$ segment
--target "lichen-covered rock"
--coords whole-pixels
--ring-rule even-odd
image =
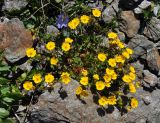
[[[121,14],[121,18],[120,27],[121,31],[125,32],[128,37],[131,38],[135,36],[137,34],[140,27],[140,21],[135,17],[133,12],[131,11],[122,11]]]
[[[155,18],[157,17],[152,17],[152,18],[149,23],[148,22],[146,28],[145,26],[144,32],[145,36],[151,39],[155,42],[159,40],[160,38],[160,19]]]
[[[27,0],[4,0],[4,3],[3,10],[11,11],[14,10],[19,10],[24,7],[28,4]]]
[[[145,37],[142,35],[137,35],[131,39],[128,44],[128,46],[134,50],[134,54],[131,56],[134,58],[141,58],[139,57],[146,59],[146,55],[148,50],[150,50],[154,47],[154,43],[150,41]]]
[[[157,75],[160,70],[160,56],[157,48],[154,48],[152,49],[147,52],[147,56],[146,61],[147,59],[148,66],[150,70],[155,71],[156,74],[157,72]]]
[[[7,60],[13,63],[19,60],[25,56],[26,54],[26,52],[25,52],[27,48],[32,47],[32,43],[33,44],[31,32],[25,29],[22,22],[17,19],[11,19],[11,20],[5,23],[0,23],[0,50],[4,50],[4,55]]]

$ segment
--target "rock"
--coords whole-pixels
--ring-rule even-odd
[[[49,26],[47,26],[47,34],[50,34],[56,36],[59,34],[59,31],[55,26],[51,25]]]
[[[153,12],[156,17],[158,13],[158,12],[160,9],[159,3],[158,5],[157,5],[153,8]]]
[[[3,10],[11,11],[14,10],[19,10],[24,7],[28,4],[27,0],[4,0],[4,3]]]
[[[146,58],[149,69],[156,72],[158,75],[158,73],[160,70],[160,56],[157,48],[154,48],[150,50],[147,52],[147,58]]]
[[[140,5],[138,5],[139,8],[144,9],[148,8],[151,4],[151,2],[147,0],[143,0]]]
[[[102,17],[105,22],[109,22],[113,20],[112,19],[116,16],[116,12],[120,11],[119,10],[118,5],[119,0],[115,0],[117,1],[112,2],[112,4],[107,7],[106,8],[102,13]]]
[[[152,17],[152,18],[149,23],[148,22],[146,28],[145,26],[144,32],[145,36],[149,38],[155,42],[159,40],[160,38],[160,19],[155,18],[157,17]]]
[[[25,71],[29,71],[27,72],[31,71],[32,67],[31,63],[28,61],[26,61],[26,62],[18,66],[21,70]]]
[[[25,57],[26,53],[27,52],[25,52],[27,48],[32,47],[33,42],[32,41],[32,36],[30,32],[31,31],[26,30],[22,24],[22,22],[17,19],[11,19],[11,20],[5,23],[0,23],[0,49],[3,50],[4,50],[4,55],[7,60],[13,63],[19,60],[24,57]]]
[[[147,105],[149,105],[152,101],[152,100],[151,96],[147,95],[149,96],[145,96],[143,99],[144,103]]]
[[[47,122],[51,122],[53,123],[57,121],[58,122],[59,121],[63,123],[70,123],[68,122],[77,123],[88,123],[88,121],[91,123],[109,123],[113,122],[115,123],[119,123],[120,119],[121,116],[119,110],[115,108],[112,113],[109,113],[105,115],[106,111],[105,111],[98,106],[98,105],[93,102],[93,98],[91,94],[87,97],[84,98],[84,100],[79,100],[76,96],[74,92],[77,86],[78,86],[78,82],[74,81],[73,81],[68,85],[66,85],[62,86],[64,88],[61,88],[61,85],[60,83],[56,83],[54,86],[54,90],[52,93],[46,92],[40,96],[38,103],[32,107],[33,109],[31,113],[31,118],[30,116],[31,123]]]
[[[138,7],[134,9],[134,13],[136,14],[140,14],[144,12],[143,11],[141,8]]]
[[[140,21],[135,18],[137,17],[135,17],[133,12],[131,11],[122,11],[121,14],[121,19],[122,19],[120,23],[120,29],[123,33],[124,31],[128,37],[131,38],[135,36],[137,34],[140,27]]]
[[[131,64],[135,67],[137,77],[142,78],[143,78],[143,74],[142,76],[143,73],[144,65],[139,62],[141,61],[137,61]]]
[[[150,41],[145,37],[142,35],[137,35],[131,39],[128,44],[128,46],[134,50],[134,54],[131,56],[134,58],[139,58],[140,57],[146,59],[147,50],[149,50],[153,48],[154,47],[154,43]]]
[[[143,71],[144,75],[144,79],[145,83],[151,86],[151,87],[155,87],[156,85],[156,83],[157,85],[159,81],[156,75],[153,74],[147,70],[145,70]]]

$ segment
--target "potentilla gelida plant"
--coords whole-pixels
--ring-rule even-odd
[[[82,98],[92,94],[98,98],[96,103],[104,108],[108,106],[115,106],[128,109],[135,108],[138,106],[138,100],[132,96],[132,93],[135,93],[139,83],[136,78],[136,73],[134,67],[129,64],[129,62],[133,53],[133,50],[127,47],[124,43],[120,41],[117,34],[113,32],[103,32],[103,24],[101,24],[101,11],[95,8],[91,10],[90,14],[84,14],[77,16],[69,21],[67,29],[62,30],[60,34],[53,40],[49,40],[44,44],[39,44],[45,47],[42,51],[38,52],[36,49],[32,48],[27,49],[26,52],[27,56],[31,58],[32,61],[38,61],[38,64],[43,64],[38,71],[38,67],[33,73],[34,74],[30,74],[30,78],[28,81],[26,78],[23,84],[23,88],[27,91],[33,90],[38,87],[39,88],[49,87],[53,85],[57,82],[61,82],[65,84],[72,84],[71,78],[77,80],[79,85],[74,92],[78,98]],[[127,101],[127,103],[124,103],[124,97]]]

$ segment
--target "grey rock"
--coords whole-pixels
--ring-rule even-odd
[[[32,40],[32,36],[30,31],[25,29],[23,24],[19,19],[15,18],[12,19],[8,21],[8,20],[4,22],[0,23],[0,49],[3,50],[4,50],[4,55],[7,60],[13,63],[20,60],[21,58],[25,57],[26,53],[26,49],[30,47],[32,47],[33,42]]]
[[[50,34],[56,36],[59,34],[59,31],[55,26],[51,25],[49,26],[47,26],[47,34]]]
[[[160,56],[157,48],[154,48],[150,50],[147,52],[147,58],[146,58],[148,65],[149,69],[156,72],[157,74],[160,70]]]
[[[144,77],[143,76],[143,73],[144,65],[139,62],[141,61],[137,61],[131,64],[135,67],[136,73],[136,75],[140,78]]]
[[[145,37],[142,35],[138,35],[138,34],[130,40],[128,44],[128,46],[134,50],[134,54],[131,56],[134,58],[139,58],[140,57],[146,59],[147,50],[152,49],[154,47],[154,43],[150,41]]]
[[[159,3],[158,5],[157,5],[153,8],[153,12],[156,17],[158,13],[158,12],[160,9]]]
[[[124,33],[119,31],[118,32],[118,36],[120,40],[124,42],[126,38]]]
[[[4,0],[4,3],[3,10],[11,11],[14,10],[19,10],[24,7],[28,4],[27,0]]]
[[[143,100],[146,105],[148,105],[153,101],[151,97],[152,96],[146,95],[148,96],[143,97]]]
[[[145,9],[149,7],[151,4],[151,2],[147,0],[143,0],[140,5],[138,5],[141,9]]]
[[[155,87],[156,85],[156,83],[157,85],[159,81],[156,75],[153,74],[147,70],[145,70],[143,71],[144,75],[144,79],[145,83],[149,84],[151,87]]]
[[[151,21],[149,22],[151,23],[148,23],[144,30],[144,32],[145,36],[151,39],[155,42],[160,39],[160,19],[155,18],[157,17],[152,17]]]
[[[140,14],[144,11],[140,8],[138,7],[134,9],[134,13],[139,14]]]
[[[21,70],[25,71],[29,71],[27,72],[31,71],[32,67],[31,63],[28,61],[26,61],[26,62],[18,66]]]
[[[121,14],[121,21],[119,25],[120,25],[120,30],[125,33],[126,33],[126,35],[130,38],[134,37],[138,32],[138,31],[140,27],[140,21],[135,17],[133,12],[131,11],[122,11]]]
[[[116,16],[116,12],[120,11],[119,10],[118,5],[119,0],[115,0],[117,1],[112,2],[112,4],[107,7],[106,8],[102,13],[102,17],[105,22],[109,22],[113,20],[112,19]]]

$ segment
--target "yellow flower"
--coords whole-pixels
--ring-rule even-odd
[[[49,41],[51,42],[49,42],[46,44],[46,48],[51,51],[51,50],[55,49],[55,42]]]
[[[130,57],[129,53],[126,51],[125,50],[122,54],[125,58],[129,59]]]
[[[72,43],[73,41],[74,40],[68,37],[66,38],[65,39],[65,43]]]
[[[116,60],[112,58],[111,57],[108,61],[108,62],[111,67],[115,67],[116,65]]]
[[[61,75],[62,82],[66,84],[69,84],[67,83],[71,82],[70,74],[67,72],[63,72]]]
[[[89,95],[87,91],[86,90],[82,90],[81,94],[80,92],[80,96],[81,96],[85,97]]]
[[[90,17],[86,15],[82,15],[80,18],[81,22],[84,24],[85,24],[89,23]]]
[[[88,77],[81,77],[80,83],[83,85],[86,85],[84,86],[88,85]]]
[[[96,89],[99,90],[103,90],[105,87],[105,83],[101,81],[97,81],[99,82],[96,82]]]
[[[118,47],[122,49],[123,48],[125,47],[123,43],[119,41],[120,42],[117,42]]]
[[[132,82],[129,75],[124,75],[122,78],[122,80],[127,83],[128,83]]]
[[[106,54],[102,53],[99,53],[98,55],[98,59],[103,62],[106,60]]]
[[[108,104],[111,105],[115,105],[117,102],[117,100],[115,96],[109,96],[107,99]]]
[[[126,48],[126,50],[130,55],[133,54],[133,50],[129,48]]]
[[[68,51],[69,51],[71,47],[69,43],[64,43],[66,42],[62,43],[62,50],[67,52]]]
[[[32,83],[33,82],[28,81],[24,82],[23,87],[23,88],[28,91],[33,89],[34,87]]]
[[[85,76],[87,76],[88,75],[88,71],[84,69],[82,71],[82,75]]]
[[[117,55],[115,58],[116,62],[118,63],[122,63],[122,65],[125,61],[124,57],[121,55]]]
[[[99,105],[103,106],[107,105],[107,98],[104,96],[102,96],[98,101]]]
[[[130,83],[129,85],[129,89],[131,93],[135,93],[136,91],[136,89],[133,83]]]
[[[136,77],[135,73],[130,72],[129,75],[129,76],[132,81],[136,79]]]
[[[112,75],[116,72],[112,69],[106,68],[106,74],[108,75]]]
[[[117,78],[117,74],[115,73],[111,76],[113,80],[116,80]]]
[[[41,74],[35,74],[32,78],[32,80],[36,83],[40,83],[42,81],[42,77]]]
[[[131,107],[133,108],[137,108],[138,106],[138,100],[136,98],[132,98],[131,101]]]
[[[98,9],[93,9],[92,12],[93,16],[98,17],[102,16],[101,15],[101,11]]]
[[[111,82],[105,82],[105,86],[109,88],[110,86],[111,88]]]
[[[80,86],[76,88],[76,95],[80,95],[83,90],[81,86]]]
[[[77,18],[75,18],[69,22],[68,25],[70,29],[76,29],[80,22],[81,21]]]
[[[109,32],[108,34],[108,38],[111,39],[116,39],[118,37],[116,33],[112,32]]]
[[[132,66],[129,67],[129,68],[132,73],[135,73],[135,68]]]
[[[58,59],[54,57],[53,56],[50,60],[50,64],[53,65],[57,65],[58,61]]]
[[[53,75],[49,73],[50,74],[45,75],[45,82],[50,83],[52,83],[54,80],[55,79]]]
[[[103,80],[104,79],[106,83],[110,82],[112,78],[111,77],[110,75],[106,74],[103,76]]]
[[[99,80],[99,75],[98,74],[94,74],[93,77],[95,80]]]
[[[26,50],[26,54],[27,56],[32,58],[35,57],[36,53],[36,50],[33,48],[29,48]]]

